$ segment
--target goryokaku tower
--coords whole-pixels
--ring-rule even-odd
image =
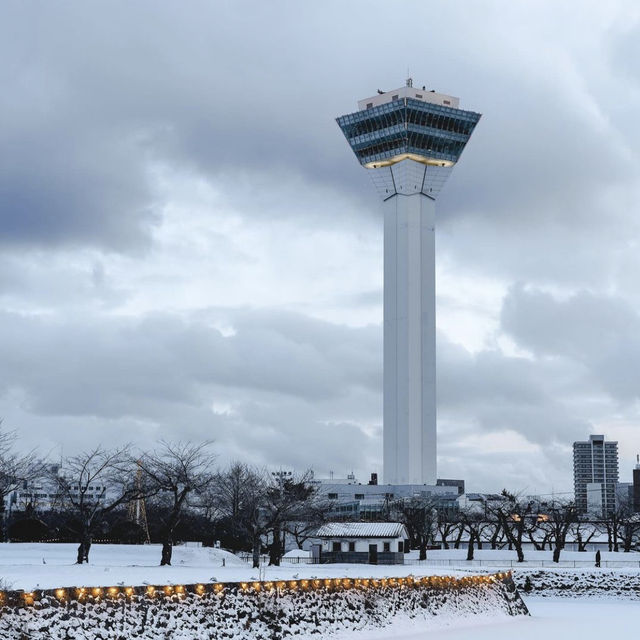
[[[480,118],[480,114],[459,109],[459,98],[413,87],[412,79],[408,79],[404,87],[358,101],[358,111],[336,118],[340,127],[361,165],[369,170],[375,187],[384,204],[384,353],[383,452],[384,482],[390,484],[436,484],[436,364],[435,341],[435,201],[463,150]]]

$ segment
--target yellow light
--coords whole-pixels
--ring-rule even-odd
[[[283,589],[286,587],[286,583],[283,581],[278,581],[276,585],[279,589]]]
[[[296,589],[298,587],[298,583],[295,581],[290,581],[289,583],[289,587],[292,589]]]
[[[321,583],[321,581],[317,579],[314,579],[312,583],[314,588],[316,588],[320,587]]]
[[[127,596],[131,596],[133,593],[133,588],[131,587],[127,587],[125,590],[125,592]]]
[[[270,591],[273,591],[274,585],[272,584],[274,583],[269,581],[265,583],[265,588]]]
[[[303,580],[302,579],[301,584],[303,588],[307,588],[309,584],[309,581],[307,580]]]
[[[102,591],[100,588],[96,587],[97,588],[93,588],[92,593],[94,597],[98,597],[101,595]]]
[[[261,587],[261,584],[258,582],[254,582],[252,585],[254,590],[256,591],[260,591]]]
[[[155,588],[152,586],[148,586],[147,589],[147,594],[152,597],[155,593]]]
[[[118,593],[118,588],[114,587],[110,587],[108,590],[109,595],[114,596]]]
[[[205,588],[203,584],[198,584],[196,587],[196,591],[200,594],[201,594],[204,592]]]
[[[56,597],[59,599],[63,599],[65,596],[65,591],[62,589],[57,589],[56,592]]]
[[[393,165],[406,159],[410,159],[425,165],[450,167],[454,165],[452,161],[430,158],[422,155],[411,153],[402,153],[388,159],[372,161],[364,164],[363,166],[368,169],[374,169]]]
[[[248,584],[246,582],[242,582],[244,583],[241,583],[241,587],[243,591],[246,591],[248,588]]]
[[[217,593],[219,593],[224,589],[224,585],[220,583],[217,583],[214,588]]]

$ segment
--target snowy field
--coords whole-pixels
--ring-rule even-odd
[[[542,638],[549,640],[601,640],[605,638],[621,638],[634,635],[640,625],[640,602],[626,602],[582,600],[524,598],[532,617],[502,617],[497,620],[489,620],[476,617],[462,621],[445,620],[429,624],[429,628],[421,630],[415,622],[400,622],[377,632],[359,632],[336,636],[336,640],[490,640],[516,637],[520,640],[538,640]]]
[[[258,571],[232,554],[218,549],[178,546],[174,547],[172,566],[160,568],[161,545],[114,545],[94,544],[91,549],[89,565],[75,565],[77,544],[18,543],[0,543],[0,577],[5,589],[22,589],[27,590],[77,586],[137,586],[147,584],[188,584],[202,582],[228,582],[262,580],[280,580],[315,577],[373,577],[417,575],[463,575],[462,571],[424,566],[320,565],[297,565],[285,564],[281,567],[265,567]]]

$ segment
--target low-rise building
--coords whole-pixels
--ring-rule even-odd
[[[408,540],[408,533],[405,526],[399,523],[377,522],[334,522],[323,525],[315,535],[321,542],[320,548],[312,548],[312,553],[315,561],[322,563],[404,564],[404,553],[409,551]]]

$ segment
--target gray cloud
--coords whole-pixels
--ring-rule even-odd
[[[601,389],[622,402],[632,403],[640,399],[640,391],[637,384],[637,372],[640,361],[640,314],[621,298],[581,291],[567,299],[559,300],[546,293],[517,286],[511,289],[502,310],[502,322],[505,329],[525,348],[544,358],[563,358],[581,364]]]
[[[463,107],[483,112],[482,120],[438,204],[438,261],[447,268],[438,340],[441,467],[445,475],[465,475],[473,487],[498,489],[503,481],[570,484],[570,441],[617,419],[637,423],[638,303],[638,100],[636,60],[638,15],[632,2],[597,2],[517,4],[496,1],[481,4],[405,2],[401,8],[384,2],[302,4],[289,2],[191,3],[189,9],[158,2],[46,5],[24,2],[7,5],[0,26],[0,304],[0,413],[34,442],[86,447],[101,438],[214,437],[222,453],[266,464],[323,465],[341,473],[355,466],[361,476],[379,464],[381,415],[380,212],[366,173],[359,168],[332,118],[355,108],[356,99],[401,83],[408,63],[417,83],[461,96]],[[484,346],[471,348],[465,324],[449,324],[451,309],[483,331]],[[629,449],[640,439],[628,429]]]

